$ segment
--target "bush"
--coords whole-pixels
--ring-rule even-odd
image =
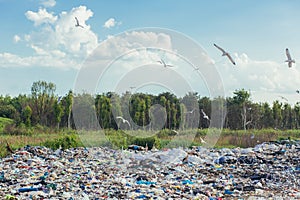
[[[147,144],[148,148],[148,149],[152,149],[153,147],[160,148],[160,141],[157,137],[153,136],[154,137],[140,138],[138,137],[133,139],[132,143],[130,143],[136,145],[146,147]]]
[[[29,129],[25,127],[25,126],[21,124],[21,126],[17,126],[14,124],[9,124],[5,126],[3,130],[3,134],[14,135],[24,135],[31,136],[33,133],[32,129]]]
[[[73,134],[71,135],[67,135],[61,136],[61,137],[54,140],[46,141],[43,145],[47,147],[55,150],[59,148],[65,149],[78,147],[83,146],[83,145],[79,139],[77,135]]]

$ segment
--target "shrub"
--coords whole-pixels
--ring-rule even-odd
[[[142,138],[136,137],[138,138],[133,139],[132,144],[134,144],[140,146],[146,147],[146,143],[149,149],[152,149],[154,145],[156,148],[160,148],[160,141],[157,137],[153,136],[153,137]]]
[[[77,135],[73,134],[71,135],[67,135],[61,136],[61,137],[54,140],[49,140],[43,143],[43,145],[49,148],[56,149],[57,149],[61,147],[63,149],[73,148],[83,146],[83,145],[79,139]]]

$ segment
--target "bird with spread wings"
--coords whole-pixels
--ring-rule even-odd
[[[219,46],[215,44],[214,45],[215,47],[219,49],[222,53],[222,56],[227,56],[230,61],[231,61],[233,65],[236,65],[235,61],[233,59],[229,53],[224,50],[224,49]]]
[[[164,66],[165,67],[174,67],[172,65],[166,64],[164,60],[162,58],[160,61],[156,61],[158,62]]]
[[[291,68],[293,63],[295,63],[295,60],[291,58],[291,56],[288,48],[286,48],[286,53],[287,59],[288,60],[284,61],[288,63],[288,67]]]
[[[124,123],[128,124],[129,128],[131,126],[128,120],[127,120],[120,116],[117,116],[116,119],[120,119],[122,122],[122,123],[126,124]]]
[[[75,27],[79,27],[84,28],[83,26],[79,24],[79,21],[77,17],[75,17],[76,22]]]

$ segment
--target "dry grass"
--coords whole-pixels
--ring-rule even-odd
[[[77,132],[68,130],[64,131],[47,133],[39,133],[16,135],[10,135],[4,134],[0,135],[0,157],[7,155],[6,146],[7,141],[14,150],[28,145],[35,146],[42,145],[50,141],[55,141],[65,135],[75,134],[74,133],[78,134],[77,140],[85,146],[108,146],[116,148],[126,147],[128,145],[133,141],[132,135],[129,135],[125,132],[112,130],[98,131],[81,131],[76,133]],[[215,146],[216,147],[252,147],[259,143],[281,139],[285,139],[289,138],[294,139],[300,139],[300,130],[291,130],[283,131],[271,129],[257,130],[247,130],[246,132],[242,130],[233,130],[223,129]],[[156,136],[160,142],[160,147],[162,148],[166,147],[187,146],[195,146],[202,145],[200,137],[204,139],[209,130],[205,130],[192,130],[178,131],[179,135],[175,136],[173,131],[167,130],[162,130],[156,133]],[[155,133],[145,131],[143,135],[150,136]],[[139,130],[139,134],[141,134],[141,130]]]

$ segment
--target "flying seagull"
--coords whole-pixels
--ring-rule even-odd
[[[117,116],[116,119],[121,119],[122,121],[122,123],[127,123],[129,126],[130,128],[130,124],[129,121],[120,116]]]
[[[291,58],[291,56],[288,48],[286,48],[286,55],[288,59],[284,62],[288,62],[288,67],[292,68],[290,67],[292,67],[292,63],[295,63],[295,60]]]
[[[59,104],[62,98],[62,96],[59,96],[57,102]]]
[[[158,62],[164,66],[165,67],[173,67],[173,66],[165,63],[163,59],[159,60],[161,61],[156,61]]]
[[[185,114],[191,114],[197,109],[194,108],[193,110],[185,112]]]
[[[222,56],[227,56],[229,59],[233,64],[234,65],[236,65],[235,61],[233,59],[230,54],[220,47],[218,45],[214,44],[215,47],[219,49],[222,53]]]
[[[209,118],[203,110],[202,108],[201,110],[202,115],[203,113],[203,118],[208,119],[206,120],[211,120]]]
[[[282,96],[279,96],[280,98],[286,101],[288,101],[288,99]]]
[[[76,22],[75,27],[79,27],[84,28],[83,26],[79,24],[79,19],[78,21],[77,17],[75,17]]]
[[[288,101],[288,99],[282,96],[279,96],[280,98],[286,101]]]
[[[201,70],[200,69],[200,67],[196,67],[195,65],[194,70],[195,71]]]
[[[253,122],[251,121],[253,120],[250,120],[246,122],[245,125],[247,125]]]
[[[201,138],[203,137],[200,137],[200,139],[201,143],[206,144],[204,143],[208,143]]]

